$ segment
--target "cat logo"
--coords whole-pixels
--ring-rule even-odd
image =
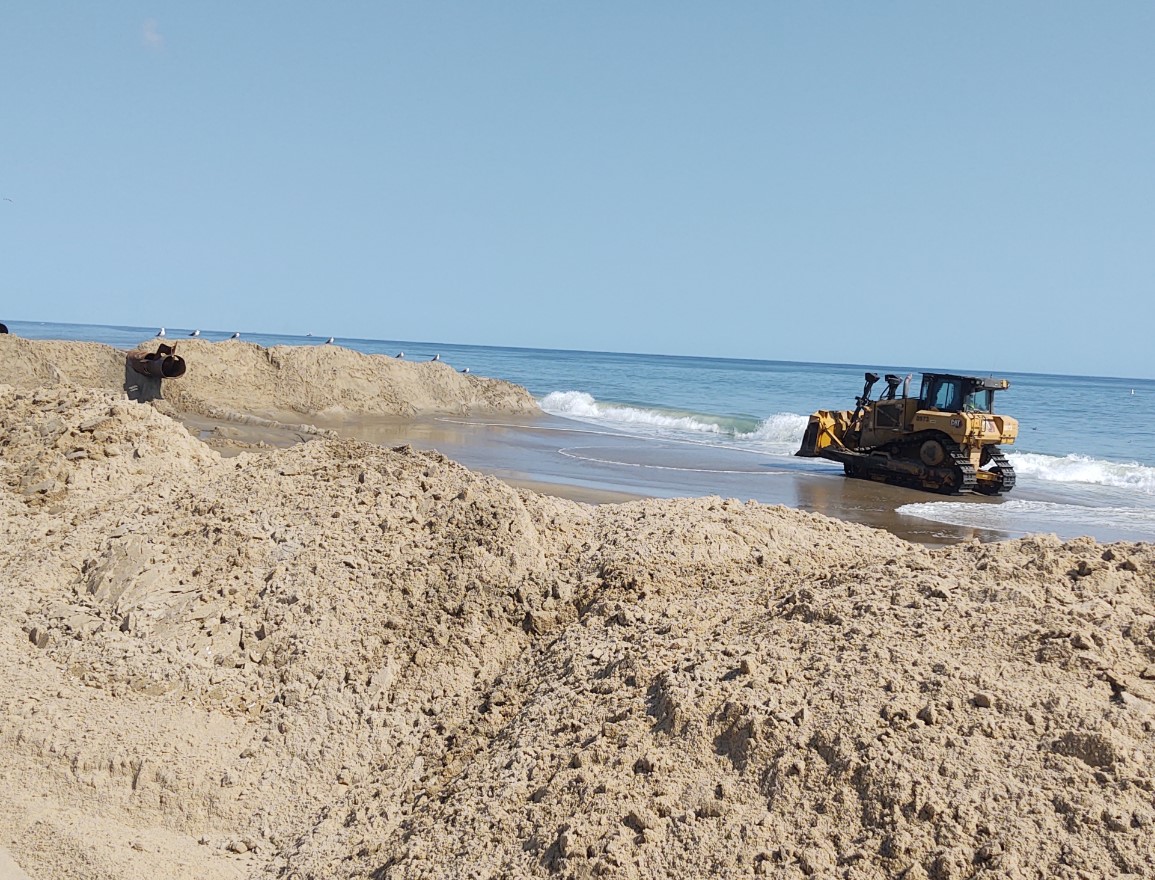
[[[951,418],[951,428],[962,428],[962,419],[958,418]]]

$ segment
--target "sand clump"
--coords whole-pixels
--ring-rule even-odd
[[[715,498],[642,501],[597,507],[516,490],[433,453],[329,439],[225,459],[160,412],[114,391],[68,385],[63,374],[43,388],[0,387],[0,719],[0,844],[31,877],[622,877],[1069,878],[1155,876],[1155,546],[1040,537],[931,550],[864,527],[783,508]]]

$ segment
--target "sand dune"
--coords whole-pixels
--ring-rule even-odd
[[[117,358],[86,346],[72,360],[43,346],[0,348],[0,523],[0,707],[0,843],[32,878],[431,877],[1088,877],[1155,876],[1155,546],[1040,537],[931,550],[874,530],[788,509],[712,498],[591,506],[513,489],[435,454],[329,438],[225,459],[155,407],[132,402],[121,391],[73,385],[81,372],[116,383]],[[322,349],[251,351],[210,362],[220,344],[197,342],[186,349],[203,373],[168,404],[307,413],[326,407],[518,406],[515,390],[458,385],[457,373],[404,376],[389,399],[372,386],[393,373]],[[257,399],[227,387],[242,357],[249,387],[274,396]],[[13,384],[14,358],[36,379]]]
[[[163,395],[156,389],[151,397],[162,396],[177,412],[210,415],[264,416],[293,419],[305,415],[333,417],[364,415],[412,416],[426,413],[537,412],[536,402],[523,388],[501,381],[459,372],[444,362],[409,362],[382,355],[368,355],[333,345],[263,347],[239,340],[216,342],[184,338],[175,343],[175,353],[185,361],[187,371],[181,378],[164,382]],[[148,384],[146,378],[125,369],[125,352],[103,344],[23,339],[11,335],[0,339],[0,381],[18,388],[34,388],[63,382],[112,389]],[[156,351],[158,339],[142,344],[136,352]]]

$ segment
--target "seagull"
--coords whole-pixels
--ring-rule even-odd
[[[394,357],[399,358],[404,358],[405,354],[404,351],[401,351]]]
[[[200,329],[196,329],[190,333],[189,336],[192,337],[199,337],[200,333]]]
[[[239,332],[235,332],[231,335],[230,339],[238,339],[240,338],[240,334]]]
[[[156,338],[165,337],[166,333],[165,328],[161,327],[156,334]]]
[[[466,374],[470,373],[470,368],[466,367],[459,371],[464,374]]]
[[[431,359],[431,361],[440,361],[440,355],[439,353],[434,355]]]
[[[330,337],[327,339],[325,344],[333,344],[334,342],[334,337]]]

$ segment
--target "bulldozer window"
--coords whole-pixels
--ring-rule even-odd
[[[990,390],[975,390],[966,396],[964,403],[964,410],[974,412],[992,412],[993,398],[993,392]]]
[[[960,407],[960,395],[959,380],[941,378],[936,380],[930,391],[930,395],[924,399],[927,406],[943,411],[957,411]]]

